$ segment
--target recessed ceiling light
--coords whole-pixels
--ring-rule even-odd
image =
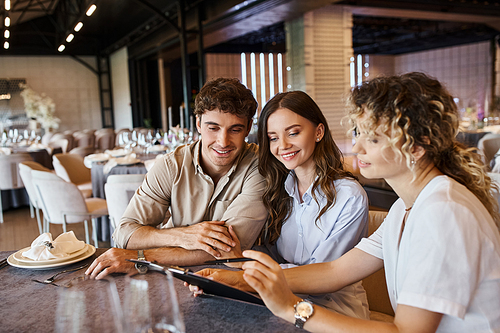
[[[86,13],[87,16],[91,16],[94,12],[96,9],[96,5],[94,4],[92,4],[89,8]]]
[[[66,40],[68,43],[72,41],[74,39],[74,35],[73,34],[69,34],[66,39]]]
[[[58,51],[60,52],[64,51],[65,47],[66,46],[62,44],[58,47]]]
[[[80,31],[83,26],[83,23],[82,22],[78,22],[74,28],[74,32],[75,30],[76,32]]]

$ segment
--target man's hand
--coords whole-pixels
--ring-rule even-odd
[[[131,273],[136,271],[134,264],[125,259],[137,259],[137,251],[133,250],[120,249],[116,248],[111,248],[93,261],[89,268],[86,270],[85,274],[89,276],[92,279],[101,279],[111,273]]]
[[[217,250],[228,252],[232,250],[230,249],[238,244],[232,239],[227,227],[224,226],[225,221],[206,221],[189,226],[187,227],[175,228],[170,232],[176,232],[178,246],[188,250],[202,250],[215,257],[220,257],[221,253]]]
[[[235,232],[233,227],[230,225],[228,228],[229,233],[231,237],[236,244],[229,252],[223,251],[221,251],[221,254],[220,259],[235,258],[239,258],[243,257],[241,249],[241,245],[239,240]],[[226,266],[236,268],[241,268],[243,263],[241,262],[239,263],[225,263]]]

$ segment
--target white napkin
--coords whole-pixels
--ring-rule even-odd
[[[72,231],[70,231],[59,235],[53,242],[51,233],[44,233],[38,237],[33,241],[29,250],[22,253],[24,257],[37,261],[55,259],[67,257],[71,254],[84,248],[85,242],[78,240]]]
[[[13,151],[9,148],[5,148],[4,147],[0,148],[0,155],[10,155],[12,152]]]
[[[115,149],[113,150],[106,150],[105,153],[113,157],[122,157],[127,155],[131,153],[131,150],[127,149]]]
[[[118,161],[119,159],[122,163],[128,161],[131,163],[136,163],[137,161],[136,155],[137,154],[133,153],[121,158],[112,158],[104,165],[103,170],[103,174],[106,175],[110,172],[112,168],[118,165]]]

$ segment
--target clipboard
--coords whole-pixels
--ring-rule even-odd
[[[187,269],[176,266],[163,266],[153,262],[131,259],[126,259],[137,264],[147,266],[149,269],[163,272],[167,271],[171,272],[173,276],[192,285],[197,286],[202,289],[204,294],[223,297],[264,306],[264,302],[259,298],[252,294],[213,280],[208,279],[202,276],[194,274],[193,272]]]

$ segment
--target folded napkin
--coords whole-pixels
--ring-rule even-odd
[[[115,149],[113,150],[106,150],[105,153],[113,157],[122,157],[127,155],[131,153],[132,151],[128,149]]]
[[[121,158],[112,158],[104,165],[103,170],[103,174],[106,175],[110,172],[112,168],[118,165],[118,161],[122,162],[120,163],[125,163],[130,162],[131,164],[133,163],[137,163],[136,153],[133,153]]]
[[[29,250],[22,253],[24,257],[31,259],[35,261],[55,259],[67,257],[71,254],[84,248],[86,243],[78,240],[73,231],[69,231],[60,235],[53,241],[51,233],[44,233],[38,237],[33,241]]]
[[[1,147],[0,150],[0,155],[10,155],[12,152],[13,151],[9,148],[7,148]]]

